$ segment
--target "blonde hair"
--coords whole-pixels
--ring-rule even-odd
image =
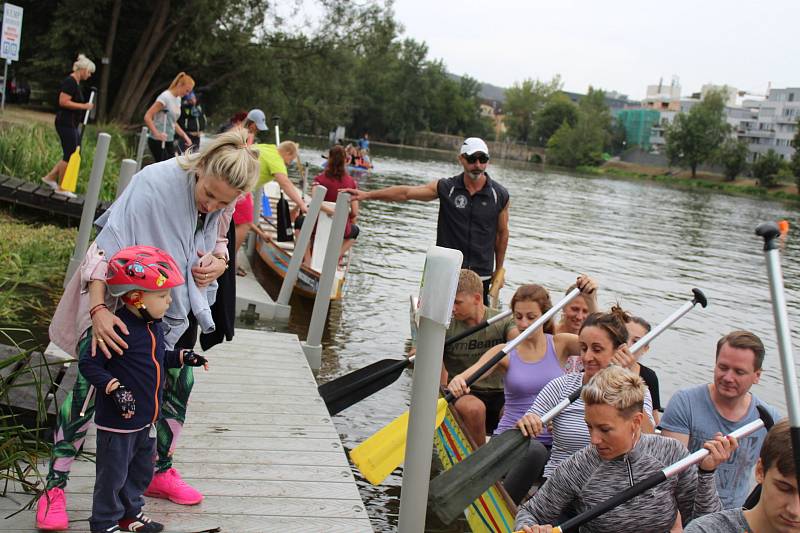
[[[210,142],[197,151],[178,156],[177,161],[184,170],[195,171],[199,168],[209,175],[224,180],[232,187],[243,192],[252,190],[259,176],[259,154],[258,149],[247,145],[248,132],[245,128],[238,127],[218,135]]]
[[[621,367],[612,365],[596,374],[583,389],[581,397],[586,405],[596,405],[603,404],[615,407],[624,418],[630,418],[636,413],[643,412],[645,393],[645,384],[641,377]]]
[[[179,72],[168,87],[169,90],[175,89],[179,84],[184,83],[189,83],[193,88],[195,84],[194,79],[190,76],[184,72]]]
[[[479,276],[475,272],[468,269],[461,269],[459,273],[459,278],[457,288],[457,293],[479,294],[483,295],[483,284]]]
[[[96,69],[95,63],[83,54],[79,54],[76,61],[73,64],[72,70],[75,72],[82,69],[87,69],[90,73],[94,73]]]

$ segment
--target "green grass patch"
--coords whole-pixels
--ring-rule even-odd
[[[73,228],[62,228],[44,224],[27,224],[16,220],[6,213],[0,212],[0,234],[4,236],[0,241],[0,327],[17,326],[40,328],[48,324],[62,291],[65,272],[74,248],[77,230]]]
[[[45,176],[62,157],[60,142],[53,125],[37,124],[3,124],[0,128],[0,173],[39,184],[40,177]],[[111,141],[104,171],[104,176],[99,199],[110,201],[114,199],[118,176],[122,159],[135,157],[135,148],[129,141],[130,137],[116,124],[104,124],[99,126],[89,125],[85,132],[81,149],[81,163],[76,193],[82,195],[86,190],[94,157],[99,131],[111,134]]]

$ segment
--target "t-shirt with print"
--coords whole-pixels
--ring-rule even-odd
[[[563,409],[552,421],[552,436],[553,442],[550,458],[544,469],[544,477],[550,477],[557,467],[573,454],[590,444],[590,438],[584,416],[585,412],[585,406],[582,398],[579,398]],[[541,417],[583,385],[584,373],[570,373],[553,380],[542,389],[528,412]],[[652,401],[649,390],[645,390],[644,411],[651,423],[655,424],[652,412]]]
[[[259,158],[260,174],[257,188],[261,187],[265,184],[273,180],[275,174],[281,174],[288,175],[286,166],[284,161],[277,149],[277,146],[273,144],[258,144],[254,145],[259,151]]]
[[[755,533],[750,527],[744,515],[744,510],[741,508],[735,508],[705,515],[692,520],[684,529],[684,533]]]
[[[746,424],[759,418],[756,406],[763,404],[776,422],[780,419],[779,412],[753,395],[747,414],[740,420],[734,422],[723,418],[718,412],[711,398],[708,384],[698,386],[677,391],[670,399],[660,423],[663,430],[689,435],[688,449],[691,453],[700,449],[706,441],[712,440],[717,432],[726,435]],[[739,446],[729,461],[718,466],[716,470],[716,485],[724,509],[738,508],[742,506],[754,484],[754,470],[766,432],[763,428],[738,440]]]
[[[445,347],[444,352],[444,365],[448,373],[448,381],[474,364],[487,351],[496,345],[505,343],[510,331],[515,327],[514,319],[510,316],[504,319],[494,323],[475,333]],[[475,383],[471,388],[477,390],[503,390],[503,378],[501,372],[495,371],[490,376]],[[462,321],[452,320],[446,332],[446,339],[454,336],[471,327],[467,325]],[[483,319],[484,321],[498,314],[500,311],[486,307]]]
[[[180,116],[181,110],[181,97],[173,95],[169,90],[165,90],[157,97],[156,101],[162,104],[162,110],[155,114],[153,121],[156,128],[159,132],[166,133],[167,137],[166,142],[170,142],[174,139],[176,131],[174,127]],[[155,139],[151,132],[148,137]]]

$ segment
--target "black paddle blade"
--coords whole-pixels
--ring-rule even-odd
[[[475,500],[510,470],[524,453],[529,441],[518,429],[510,429],[498,436],[492,438],[489,442],[455,465],[432,480],[429,487],[429,502],[437,515],[444,523],[450,524]]]
[[[389,359],[384,359],[377,362],[328,382],[318,387],[318,392],[325,402],[330,414],[335,415],[347,408],[396,381],[402,372],[410,363],[408,359],[401,360]]]

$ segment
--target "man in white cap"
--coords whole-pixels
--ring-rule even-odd
[[[257,131],[265,131],[269,129],[266,123],[266,117],[263,111],[259,109],[251,109],[248,113],[242,126],[249,130],[250,134],[254,136]]]
[[[483,283],[485,304],[493,274],[503,267],[509,234],[508,222],[509,193],[502,185],[491,179],[486,171],[489,160],[489,151],[485,141],[476,137],[469,137],[463,142],[457,159],[465,171],[455,176],[441,179],[419,186],[396,186],[370,191],[351,189],[341,189],[350,193],[353,200],[405,201],[409,200],[430,201],[439,199],[440,206],[437,225],[437,246],[461,250],[463,256],[462,267],[477,272]]]

